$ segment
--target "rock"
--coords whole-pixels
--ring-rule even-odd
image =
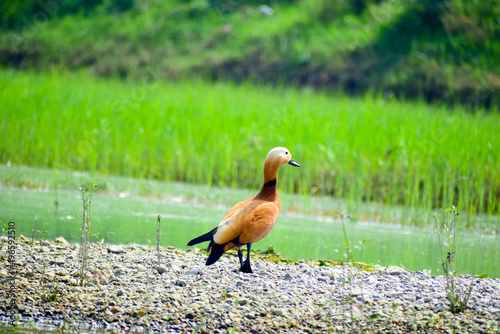
[[[51,265],[55,264],[60,266],[64,266],[66,263],[67,262],[63,259],[57,258],[58,259],[53,259],[49,260],[49,264]]]
[[[118,245],[110,245],[108,248],[108,253],[121,254],[125,252],[125,250],[122,246]]]
[[[390,271],[389,269],[389,274],[392,275],[401,275],[402,273],[402,271],[398,269],[391,269]]]
[[[364,294],[363,293],[362,289],[358,288],[353,288],[352,291],[351,290],[349,294],[352,296],[356,296]]]
[[[176,280],[174,284],[178,286],[182,286],[180,287],[186,286],[187,282],[186,284],[186,281],[178,279],[179,280]]]
[[[155,268],[160,275],[166,273],[167,271],[167,269],[166,268],[161,266],[159,266],[155,267]]]
[[[491,314],[495,314],[500,313],[500,309],[498,309],[494,307],[488,307],[487,310],[487,312]]]
[[[438,313],[440,312],[447,311],[447,308],[442,305],[439,305],[435,306],[432,310],[434,311],[432,312]]]
[[[138,317],[142,317],[148,314],[147,310],[143,309],[141,309],[137,311],[136,314]]]
[[[364,317],[364,313],[362,307],[359,305],[354,305],[352,306],[353,312],[353,314],[360,319],[363,319]]]
[[[248,299],[242,298],[243,299],[239,299],[238,302],[239,305],[245,305],[249,303]]]
[[[332,280],[335,278],[333,271],[329,270],[322,273],[322,274],[326,276]]]
[[[186,274],[189,275],[197,275],[201,274],[203,270],[199,268],[197,269],[193,269],[187,272]]]
[[[395,292],[391,292],[387,295],[391,298],[395,298],[403,296],[403,292],[402,291],[399,291]]]
[[[373,319],[378,318],[380,318],[384,316],[384,314],[380,311],[374,311],[369,314],[369,318]]]
[[[289,273],[286,273],[284,277],[285,280],[291,281],[293,278]]]
[[[274,315],[279,316],[283,316],[285,313],[284,309],[280,308],[279,309],[275,309],[273,312]]]
[[[68,241],[63,237],[62,236],[57,238],[56,237],[55,242],[56,244],[60,244],[62,246],[68,246],[70,245]]]
[[[119,308],[117,307],[113,307],[111,308],[110,309],[111,313],[115,314],[120,313],[123,311]]]

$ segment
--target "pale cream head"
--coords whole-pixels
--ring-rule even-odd
[[[290,153],[288,149],[284,147],[275,147],[270,151],[266,157],[266,162],[272,162],[272,164],[279,163],[279,165],[285,164],[289,162],[292,158]]]
[[[292,158],[290,152],[287,148],[281,147],[275,147],[270,151],[266,157],[264,167],[264,175],[265,183],[272,180],[276,178],[277,171],[280,166],[284,164],[289,164],[293,166],[300,167]]]

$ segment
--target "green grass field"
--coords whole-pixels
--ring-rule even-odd
[[[256,0],[229,1],[225,0],[116,1],[62,1],[18,0],[0,2],[0,66],[43,69],[54,67],[70,70],[86,69],[99,76],[130,78],[185,78],[200,77],[242,81],[251,80],[268,83],[285,82],[292,85],[322,88],[341,87],[352,94],[361,94],[367,91],[380,91],[408,98],[424,98],[430,101],[445,101],[451,104],[461,103],[473,108],[480,106],[498,108],[500,91],[500,0],[337,0],[273,0],[266,3],[274,9],[274,15],[264,15],[258,7],[264,3]]]
[[[201,183],[206,185],[254,188],[261,184],[262,166],[266,154],[273,146],[287,146],[301,169],[282,168],[279,177],[280,187],[301,194],[325,194],[354,201],[373,201],[385,204],[406,206],[430,211],[456,203],[470,226],[474,221],[473,214],[482,213],[491,216],[500,212],[500,116],[494,112],[468,113],[459,108],[452,109],[415,102],[400,102],[377,97],[350,98],[340,94],[325,94],[281,88],[259,87],[249,84],[235,85],[228,83],[207,84],[201,81],[159,82],[125,82],[112,79],[98,80],[82,72],[69,74],[56,72],[44,73],[25,72],[3,69],[0,73],[0,129],[3,137],[0,143],[0,162],[68,170],[87,171],[140,178]]]

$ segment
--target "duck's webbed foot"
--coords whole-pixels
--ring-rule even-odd
[[[252,243],[248,243],[247,246],[247,257],[245,261],[241,263],[242,259],[242,251],[240,250],[239,249],[238,254],[240,261],[241,267],[240,267],[239,271],[246,273],[253,273],[250,263],[250,251]]]
[[[244,261],[239,270],[240,271],[244,273],[253,273],[252,269],[251,268],[250,262],[248,259]]]

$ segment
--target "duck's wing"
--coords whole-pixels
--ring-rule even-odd
[[[280,213],[280,207],[274,202],[269,202],[263,201],[245,217],[245,221],[243,224],[245,227],[239,239],[240,244],[244,244],[257,242],[266,236],[271,231],[275,224]]]
[[[222,220],[223,221],[233,216],[236,212],[240,210],[251,202],[255,197],[240,202],[233,206],[226,214]]]

